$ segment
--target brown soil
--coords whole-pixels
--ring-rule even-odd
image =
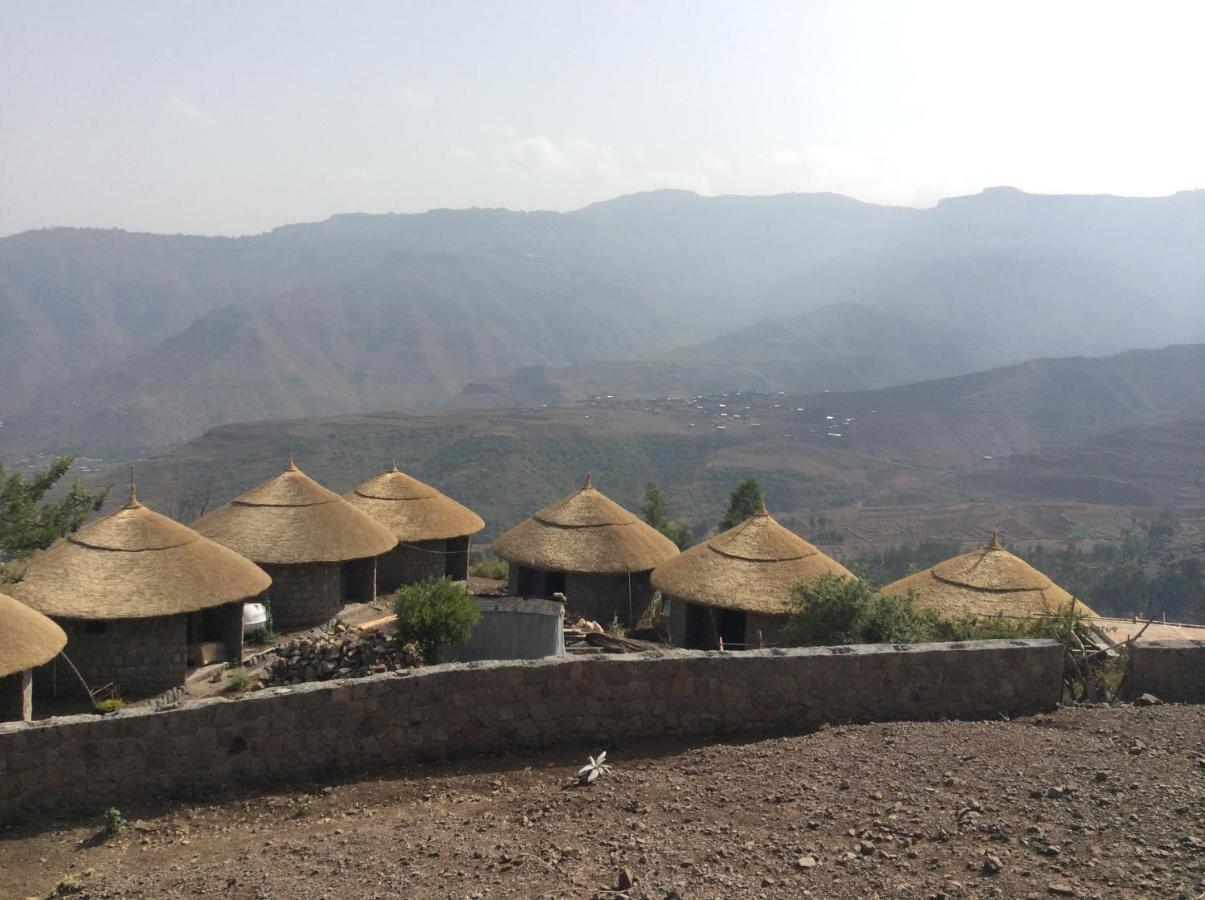
[[[1205,890],[1205,707],[1166,706],[1078,708],[1011,722],[896,724],[833,727],[802,736],[702,746],[646,744],[611,748],[613,770],[589,788],[576,787],[574,774],[589,747],[534,758],[416,768],[352,782],[229,797],[215,804],[124,811],[131,825],[108,841],[96,838],[98,822],[6,831],[0,847],[0,892],[6,897],[45,896],[68,873],[84,898],[149,897],[313,898],[358,897],[921,897],[1200,897]],[[625,894],[612,893],[627,875],[634,884]]]

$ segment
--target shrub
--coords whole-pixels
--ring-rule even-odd
[[[226,692],[240,692],[245,690],[251,685],[251,678],[243,671],[236,671],[231,675],[223,689]]]
[[[493,558],[487,558],[483,557],[473,561],[468,569],[470,576],[498,580],[505,580],[508,576],[508,565],[505,561]]]
[[[440,648],[465,641],[471,634],[479,618],[479,610],[471,595],[462,587],[448,578],[404,586],[398,590],[395,602],[395,611],[397,616],[396,635],[400,643],[416,643],[421,648],[424,660],[429,664],[437,662]]]
[[[1059,613],[1032,619],[1007,619],[1002,616],[942,618],[934,612],[915,609],[913,596],[882,596],[865,580],[826,575],[812,582],[794,586],[793,599],[797,606],[783,630],[784,643],[807,646],[858,643],[911,643],[927,641],[949,642],[974,640],[1050,638],[1070,646],[1089,637],[1082,616]]]
[[[104,837],[109,838],[113,837],[125,830],[128,824],[120,809],[114,807],[105,810],[102,828],[102,833]]]
[[[125,703],[121,698],[113,697],[99,701],[94,704],[94,711],[100,714],[104,714],[118,711],[125,708]]]
[[[783,631],[783,642],[798,645],[826,645],[856,643],[903,643],[924,640],[927,635],[923,616],[913,608],[911,597],[878,597],[873,587],[866,581],[827,574],[811,582],[793,587],[793,600],[797,607],[790,617]]]

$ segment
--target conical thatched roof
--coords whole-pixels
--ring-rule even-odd
[[[333,492],[317,483],[298,469],[290,456],[288,464],[280,474],[205,515],[193,525],[196,530],[258,563],[285,564],[346,561],[380,555],[396,546],[397,540],[386,528]]]
[[[0,593],[0,677],[41,665],[55,657],[66,643],[66,635],[58,625],[45,616],[13,598]]]
[[[106,620],[149,617],[185,613],[257,596],[272,583],[267,574],[252,562],[183,525],[142,506],[131,487],[128,504],[31,556],[25,566],[23,578],[9,590],[15,597],[44,614],[65,618]]]
[[[477,514],[428,485],[398,470],[395,463],[390,470],[362,484],[344,496],[347,501],[390,530],[399,541],[408,542],[446,539],[474,534],[484,528],[484,522]]]
[[[988,545],[937,564],[929,569],[908,576],[884,587],[881,594],[901,596],[913,590],[916,594],[916,606],[950,618],[968,615],[981,616],[1036,617],[1053,612],[1066,612],[1072,596],[1042,573],[1002,547],[994,533]],[[1078,612],[1091,616],[1097,615],[1080,601],[1074,601]]]
[[[673,542],[595,489],[589,476],[580,490],[538,511],[530,518],[509,530],[492,543],[491,549],[500,558],[535,569],[593,574],[616,574],[647,571],[677,555],[679,551]]]
[[[791,592],[795,584],[813,580],[824,574],[853,577],[846,568],[780,524],[762,506],[761,511],[734,527],[694,546],[655,569],[652,576],[653,586],[665,594],[703,605],[780,616],[792,611]]]

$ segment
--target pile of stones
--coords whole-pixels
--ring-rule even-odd
[[[422,653],[416,644],[400,644],[386,632],[378,630],[361,631],[337,625],[330,629],[310,634],[280,645],[275,658],[266,664],[258,686],[265,687],[370,675],[422,666]]]

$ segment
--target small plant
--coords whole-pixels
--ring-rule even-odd
[[[615,637],[623,637],[625,633],[625,626],[623,621],[619,617],[615,613],[606,628],[606,632]]]
[[[74,874],[68,873],[63,876],[55,887],[52,896],[68,896],[82,893],[83,887]]]
[[[107,839],[112,838],[124,831],[127,828],[128,824],[120,809],[114,807],[110,807],[105,811],[102,828],[102,834]]]
[[[464,642],[472,633],[480,617],[480,612],[472,596],[461,586],[446,578],[404,586],[398,590],[394,606],[397,617],[396,636],[400,643],[414,642],[421,647],[424,661],[429,664],[437,663],[440,648]]]
[[[307,814],[313,799],[309,793],[304,793],[290,799],[289,804],[294,817],[301,817]]]
[[[588,756],[589,762],[577,772],[579,784],[584,785],[592,784],[603,775],[608,774],[612,767],[605,763],[606,751],[602,751],[597,757]]]
[[[235,672],[231,675],[222,691],[231,693],[244,691],[251,685],[251,679],[245,672],[240,670]]]
[[[99,701],[94,704],[94,711],[100,714],[105,714],[119,711],[125,708],[125,701],[117,697],[114,697]]]

